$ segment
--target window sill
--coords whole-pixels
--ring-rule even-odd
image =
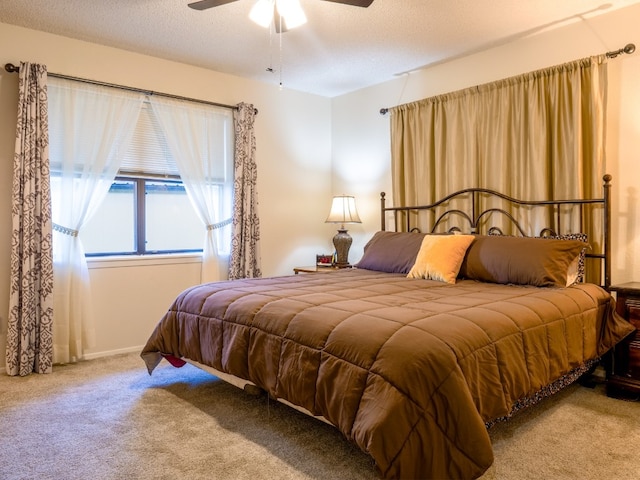
[[[116,256],[94,257],[87,258],[87,264],[89,269],[117,268],[162,265],[202,263],[202,253],[189,253],[187,254],[160,254],[156,255]]]

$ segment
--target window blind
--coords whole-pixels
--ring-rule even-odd
[[[119,170],[119,175],[130,176],[144,176],[170,178],[179,178],[179,173],[175,159],[171,153],[157,119],[149,102],[145,101],[141,109],[137,124]]]

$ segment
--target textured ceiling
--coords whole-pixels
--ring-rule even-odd
[[[566,22],[584,19],[635,3],[640,0],[612,0],[605,4],[602,0],[375,0],[368,9],[315,0],[300,0],[309,22],[280,36],[258,26],[247,18],[254,0],[243,0],[203,11],[197,11],[187,7],[190,0],[60,0],[52,3],[39,0],[0,0],[0,22],[7,23],[172,60],[278,85],[281,76],[284,87],[331,97],[392,79],[396,75],[477,51]],[[282,40],[282,71],[280,67],[280,40]]]

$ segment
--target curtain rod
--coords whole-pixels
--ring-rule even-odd
[[[158,92],[132,87],[115,84],[71,76],[48,72],[47,75],[52,77],[76,81],[97,85],[115,88],[142,93],[149,95],[153,95],[180,100],[183,100],[235,110],[239,110],[237,106],[224,104],[186,97]],[[8,62],[5,66],[5,70],[10,73],[15,73],[19,72],[19,67]],[[253,108],[256,115],[258,114],[258,108]]]
[[[631,54],[635,52],[636,47],[634,43],[629,43],[624,47],[614,51],[610,51],[605,54],[607,58],[614,58],[622,54]],[[381,108],[379,113],[382,115],[386,115],[390,108]]]

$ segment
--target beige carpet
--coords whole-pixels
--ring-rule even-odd
[[[137,353],[55,367],[53,375],[33,375],[23,379],[0,375],[0,478],[4,480],[30,479],[234,479],[378,479],[369,457],[350,444],[333,428],[264,397],[253,397],[189,365],[177,370],[164,363],[149,377]],[[616,400],[605,397],[602,385],[590,390],[576,385],[492,430],[496,461],[481,480],[546,479],[640,479],[640,403]]]

